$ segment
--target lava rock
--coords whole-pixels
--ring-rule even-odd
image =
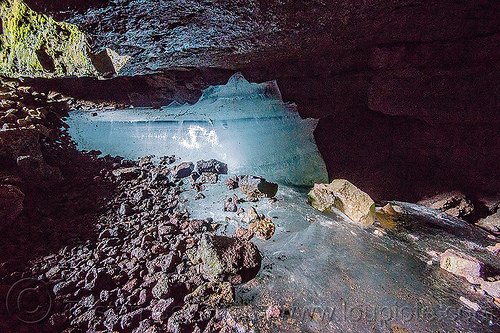
[[[171,169],[171,174],[173,178],[177,180],[182,178],[189,177],[194,169],[194,164],[191,162],[184,162],[176,166]]]
[[[249,229],[251,231],[258,237],[262,239],[267,240],[271,238],[274,234],[275,230],[275,226],[273,222],[272,222],[270,218],[266,218],[254,222],[250,224]]]
[[[232,284],[228,282],[205,282],[197,288],[191,293],[185,296],[184,301],[192,304],[194,303],[206,306],[213,307],[220,307],[227,306],[233,303],[235,295],[234,292],[234,288]]]
[[[54,295],[58,296],[61,295],[66,295],[72,293],[75,289],[76,283],[72,281],[62,281],[53,286],[53,291]]]
[[[224,203],[223,211],[228,212],[235,212],[237,211],[237,207],[235,203],[232,198],[228,198]]]
[[[217,173],[207,172],[203,172],[197,180],[200,184],[213,184],[217,183],[218,179],[218,177]]]
[[[171,294],[172,291],[171,284],[167,275],[162,275],[158,280],[158,281],[152,290],[152,295],[157,299],[164,299],[168,298]]]
[[[229,237],[204,234],[196,251],[189,252],[190,259],[195,264],[201,262],[203,275],[210,281],[227,281],[236,284],[244,283],[252,279],[257,274],[260,269],[262,258],[255,244]]]
[[[218,161],[214,159],[211,159],[207,161],[203,160],[197,161],[196,166],[196,170],[201,174],[206,173],[223,174],[227,174],[228,170],[228,165],[220,161]]]
[[[244,241],[247,241],[251,240],[254,236],[254,232],[250,230],[240,227],[238,227],[235,232],[233,236],[234,237]]]
[[[268,197],[270,198],[275,196],[278,189],[278,185],[274,183],[268,182],[263,178],[255,176],[246,175],[239,177],[238,185],[241,191],[245,194],[250,198],[255,199],[255,198]]]
[[[122,202],[119,209],[119,214],[122,216],[128,216],[132,213],[132,209],[129,203],[125,202]]]
[[[97,270],[96,268],[92,268],[87,274],[85,278],[85,283],[84,288],[90,291],[100,291],[104,289],[110,290],[114,288],[114,282],[111,276],[106,272],[102,269]]]
[[[174,300],[173,298],[169,298],[167,299],[161,299],[153,306],[151,310],[152,312],[152,319],[156,321],[166,321],[168,318],[172,313],[174,306]]]
[[[237,176],[233,176],[235,177],[229,178],[224,182],[226,186],[227,186],[229,190],[233,190],[239,187],[239,180]]]
[[[131,167],[127,168],[121,168],[113,170],[112,173],[116,178],[119,181],[128,181],[134,179],[136,179],[140,174],[140,168],[138,167]]]
[[[141,321],[146,318],[150,315],[150,310],[143,308],[141,308],[136,310],[126,314],[126,315],[122,317],[121,322],[121,328],[124,330],[130,331],[132,329],[138,326]]]
[[[166,254],[160,255],[156,258],[155,258],[153,262],[155,266],[160,268],[162,272],[168,273],[172,272],[177,263],[181,260],[180,259],[176,254],[169,253],[171,254]]]
[[[418,204],[422,205],[426,207],[444,212],[452,216],[460,218],[467,220],[475,213],[475,208],[473,203],[463,193],[456,191],[444,193],[428,198],[419,201]]]

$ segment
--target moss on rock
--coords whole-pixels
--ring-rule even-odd
[[[32,10],[21,0],[0,0],[0,17],[1,21],[0,40],[0,74],[11,77],[28,76],[47,77],[76,75],[77,76],[94,75],[98,74],[90,59],[90,52],[86,37],[75,25],[56,21],[45,15],[39,14]]]

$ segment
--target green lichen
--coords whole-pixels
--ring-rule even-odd
[[[20,0],[0,0],[0,17],[1,21],[0,40],[0,74],[11,77],[28,76],[49,77],[74,75],[78,76],[95,75],[96,71],[89,57],[89,48],[85,36],[76,26],[62,22],[58,22],[45,15],[36,13]]]

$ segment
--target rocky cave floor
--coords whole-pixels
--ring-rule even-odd
[[[233,330],[222,309],[234,301],[234,286],[252,279],[260,269],[261,257],[256,246],[248,240],[253,236],[252,228],[239,230],[233,237],[214,236],[219,225],[210,219],[190,219],[189,212],[178,209],[182,185],[192,186],[198,192],[194,200],[203,199],[204,183],[217,182],[218,174],[227,172],[222,163],[213,160],[204,162],[176,164],[175,156],[165,157],[155,164],[149,156],[135,162],[109,156],[98,158],[98,152],[81,152],[76,149],[64,129],[63,119],[73,102],[56,93],[40,94],[16,80],[2,79],[0,113],[0,218],[1,233],[0,257],[0,330],[4,332],[47,332],[113,331],[134,332],[228,332]],[[474,203],[459,193],[429,200],[426,204],[460,217],[475,221],[489,215],[481,225],[490,231],[492,240],[497,232],[499,198],[482,201],[480,209],[473,209]],[[274,229],[264,223],[254,228],[256,235],[266,239]],[[230,196],[221,209],[236,211],[240,198]],[[226,182],[229,188],[238,188],[238,177]],[[275,316],[274,309],[268,309],[267,317]],[[206,268],[202,273],[201,265],[209,265],[215,271]],[[204,258],[197,257],[196,252],[204,254]]]
[[[227,172],[227,166],[214,160],[198,164],[195,172],[193,163],[184,162],[172,168],[175,157],[165,157],[156,166],[149,156],[135,162],[112,157],[96,158],[97,152],[79,152],[67,136],[60,119],[68,110],[67,100],[56,94],[49,96],[37,93],[13,80],[3,81],[1,148],[2,157],[1,190],[2,237],[0,255],[0,298],[7,301],[1,303],[0,329],[4,332],[60,331],[75,332],[91,330],[103,331],[146,332],[224,331],[229,329],[218,309],[234,301],[234,285],[249,281],[260,269],[261,257],[256,245],[246,240],[252,236],[247,230],[240,239],[213,235],[218,226],[210,218],[190,220],[188,212],[176,209],[180,201],[181,185],[189,183],[199,192],[196,199],[203,198],[204,182],[216,182],[218,173]],[[207,256],[214,255],[212,264],[221,266],[209,276],[202,274],[196,258],[189,250],[199,246],[202,239]],[[235,210],[239,198],[230,198],[223,209]],[[224,262],[217,262],[217,253],[225,254]],[[228,185],[235,189],[236,179]]]

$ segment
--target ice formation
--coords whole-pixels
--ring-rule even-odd
[[[97,117],[86,111],[73,111],[68,120],[70,134],[77,143],[80,149],[89,150],[93,149],[101,151],[105,154],[117,155],[132,159],[151,154],[158,156],[174,154],[186,161],[214,158],[227,162],[231,173],[252,174],[263,176],[274,182],[308,186],[314,183],[327,181],[326,168],[314,141],[313,132],[317,124],[317,119],[301,119],[294,104],[283,103],[276,81],[259,84],[249,82],[240,74],[236,74],[231,77],[226,85],[213,86],[204,90],[201,99],[194,105],[172,105],[156,109],[132,109],[97,112]]]
[[[487,234],[464,221],[415,204],[392,202],[402,210],[407,221],[401,229],[383,232],[376,226],[363,227],[351,221],[339,211],[320,212],[308,205],[306,189],[281,185],[275,203],[265,200],[256,203],[246,202],[237,205],[246,210],[253,206],[276,224],[276,232],[270,240],[252,239],[263,255],[262,269],[254,280],[237,287],[237,304],[229,309],[235,317],[252,318],[255,309],[265,309],[270,305],[278,305],[283,312],[281,320],[296,322],[302,332],[483,332],[496,330],[491,321],[499,311],[486,298],[476,295],[467,280],[455,277],[439,268],[439,260],[431,255],[432,250],[440,253],[450,248],[456,248],[483,261],[497,264],[500,260],[481,250],[488,242]],[[246,227],[236,213],[222,212],[222,204],[232,193],[243,196],[238,189],[229,193],[223,182],[227,175],[216,184],[207,185],[204,200],[189,200],[182,203],[192,214],[192,218],[205,218],[209,212],[214,220],[222,224],[220,232],[231,236],[238,226]],[[475,312],[464,305],[458,298],[463,294],[488,311]],[[185,198],[192,198],[197,192],[186,185]]]

